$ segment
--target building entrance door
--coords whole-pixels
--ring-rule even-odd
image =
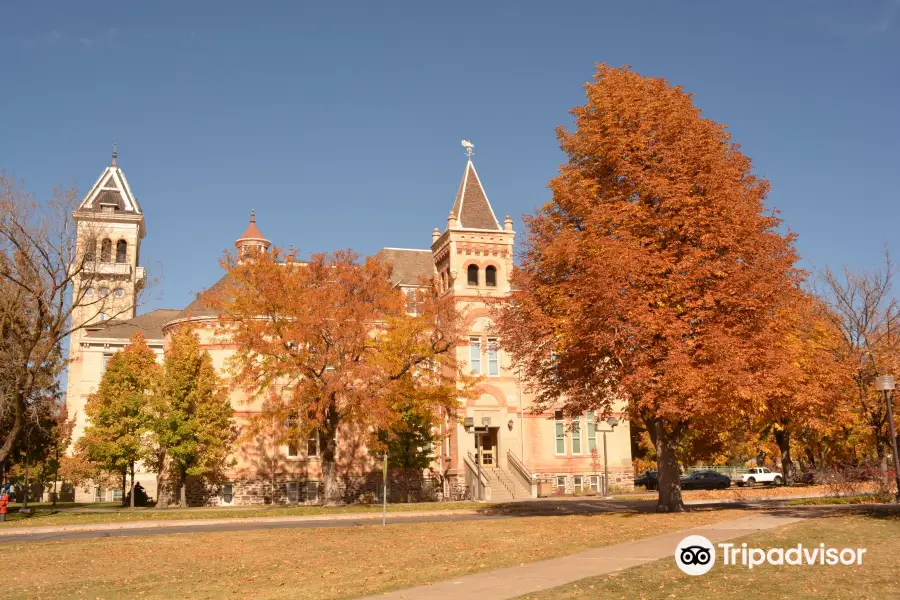
[[[498,434],[499,428],[493,427],[489,427],[487,433],[476,437],[480,446],[479,455],[482,467],[495,467],[497,463],[498,451]]]

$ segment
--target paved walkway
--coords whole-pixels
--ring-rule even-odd
[[[369,597],[361,600],[455,600],[461,598],[476,598],[488,600],[504,600],[550,589],[589,577],[601,575],[645,564],[662,558],[673,557],[676,546],[687,535],[696,534],[705,535],[713,544],[803,520],[804,516],[761,514],[630,542],[598,548],[563,557],[461,577],[432,585],[412,588]]]

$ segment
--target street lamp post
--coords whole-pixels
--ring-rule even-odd
[[[605,422],[610,426],[610,430],[601,429],[600,431],[603,435],[603,447],[604,467],[603,496],[608,496],[608,471],[607,448],[606,433],[612,433],[618,424],[618,418],[610,416]],[[597,418],[597,423],[599,426],[599,415]]]
[[[893,416],[891,393],[895,388],[895,378],[891,375],[876,377],[876,390],[883,391],[887,408],[887,412],[892,450],[894,471],[895,471],[895,483],[897,484],[896,501],[900,503],[900,458],[898,454],[897,442]]]

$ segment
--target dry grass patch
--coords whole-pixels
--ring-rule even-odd
[[[593,600],[597,598],[612,598],[628,600],[670,598],[681,600],[718,600],[724,598],[738,598],[742,600],[811,599],[841,599],[878,600],[898,597],[897,575],[900,571],[900,515],[873,514],[828,517],[792,524],[777,530],[741,538],[738,542],[761,548],[794,547],[799,543],[812,548],[822,542],[832,547],[868,548],[861,566],[775,566],[763,565],[750,570],[744,567],[724,566],[720,554],[712,571],[702,576],[694,577],[682,574],[671,557],[615,574],[587,579],[541,593],[523,596],[522,600]]]
[[[4,567],[4,596],[18,598],[117,598],[123,596],[145,598],[219,598],[225,595],[242,598],[328,599],[345,598],[443,580],[463,574],[510,566],[701,525],[745,516],[747,511],[700,511],[681,514],[613,514],[554,517],[519,517],[472,521],[310,529],[274,530],[202,534],[182,534],[46,543],[5,543],[0,546],[0,562]]]

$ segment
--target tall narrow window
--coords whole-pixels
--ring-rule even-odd
[[[417,314],[416,307],[416,293],[415,289],[407,289],[405,293],[406,293],[406,312],[413,315]]]
[[[299,454],[299,445],[296,438],[296,427],[297,423],[295,418],[291,417],[286,420],[285,427],[288,436],[287,449],[287,456],[290,458],[296,458]]]
[[[481,341],[479,337],[470,337],[470,370],[477,374],[482,374],[481,361]]]
[[[562,411],[555,411],[555,453],[558,455],[565,455],[565,427],[564,425]]]
[[[587,423],[588,445],[588,450],[590,454],[597,450],[596,429],[596,420],[594,412],[588,412],[586,416]]]
[[[119,240],[116,245],[116,263],[125,263],[127,255],[127,242],[124,240]]]
[[[572,420],[572,453],[577,455],[582,453],[582,442],[581,421],[579,417]]]
[[[489,287],[497,287],[497,272],[496,267],[492,266],[487,266],[485,270],[485,285]]]
[[[104,239],[101,244],[101,254],[100,258],[101,262],[107,263],[111,262],[112,242],[108,239]]]
[[[319,456],[319,436],[317,430],[310,435],[307,441],[307,457],[311,458]]]
[[[103,354],[101,360],[101,368],[100,373],[102,377],[106,370],[109,361],[113,354]]]
[[[93,240],[88,241],[85,252],[85,260],[88,262],[92,262],[96,260],[96,254],[97,244],[96,240],[92,239]]]
[[[487,352],[488,374],[490,376],[499,376],[498,346],[498,342],[496,338],[489,338],[487,341]]]
[[[467,284],[470,286],[477,286],[479,277],[478,276],[479,268],[475,265],[469,265],[467,269]]]

